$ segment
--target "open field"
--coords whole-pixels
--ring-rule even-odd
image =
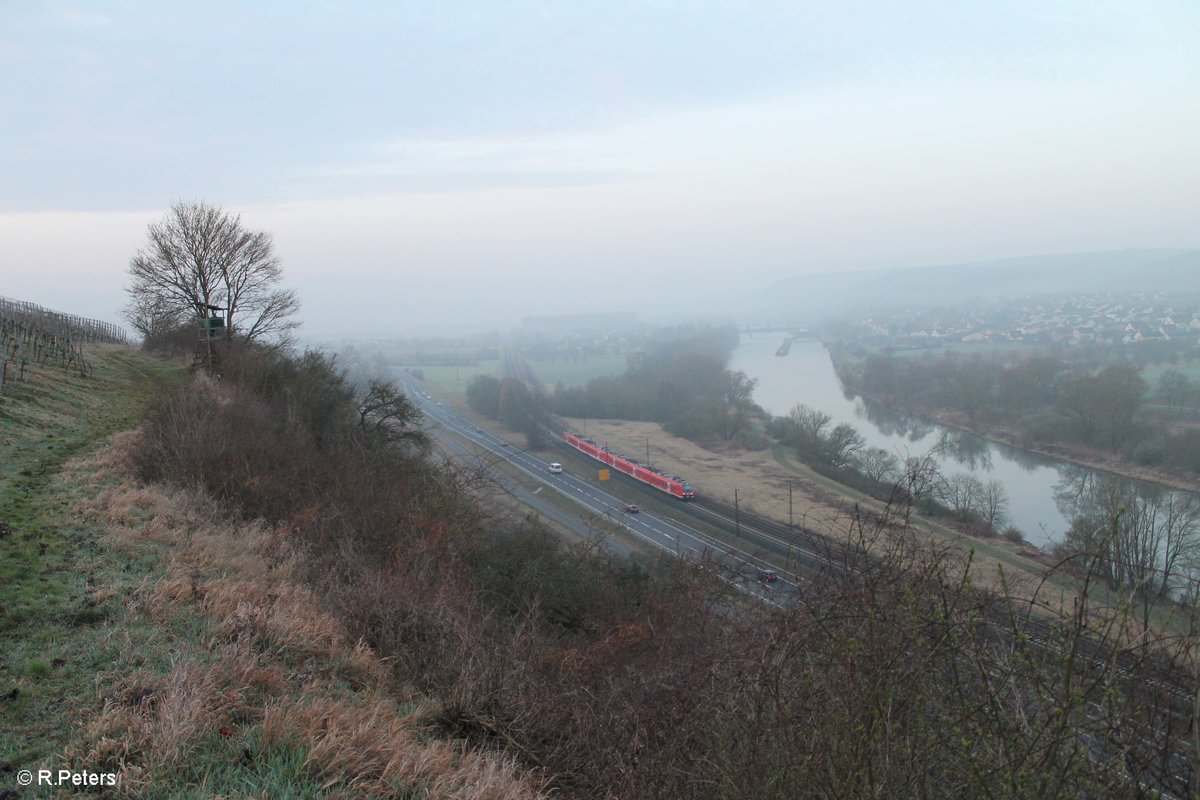
[[[399,365],[394,368],[418,370],[423,375],[430,394],[444,401],[462,401],[465,397],[466,388],[472,378],[478,375],[501,377],[501,361],[491,360],[470,366],[455,366]]]
[[[590,380],[597,377],[621,375],[625,372],[628,360],[628,354],[605,354],[588,356],[575,360],[559,360],[551,361],[527,359],[538,380],[547,390],[552,391],[557,384],[561,383],[567,387],[582,387]]]

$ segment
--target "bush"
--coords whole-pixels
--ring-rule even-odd
[[[1026,417],[1020,423],[1025,447],[1040,442],[1054,442],[1060,439],[1064,424],[1063,418],[1054,411],[1046,410]]]
[[[161,329],[145,336],[143,340],[143,346],[147,351],[164,355],[190,355],[196,351],[198,343],[198,329],[195,322],[191,322],[178,326]]]
[[[1015,526],[1010,525],[1004,529],[1002,534],[1003,538],[1012,543],[1020,545],[1026,542],[1023,532]]]
[[[1200,474],[1200,431],[1190,430],[1170,437],[1169,452],[1170,463],[1178,468]]]
[[[1156,436],[1133,446],[1129,457],[1136,463],[1143,466],[1159,466],[1165,463],[1168,457],[1168,443],[1162,436]]]

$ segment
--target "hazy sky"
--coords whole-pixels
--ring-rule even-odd
[[[241,214],[247,225],[273,232],[290,284],[301,292],[308,335],[383,333],[456,321],[514,321],[525,313],[715,307],[734,294],[785,276],[848,269],[969,261],[1047,252],[1200,245],[1200,2],[790,2],[693,0],[497,2],[63,3],[6,0],[0,11],[0,294],[111,320],[123,301],[124,269],[150,223],[176,199],[205,200]]]

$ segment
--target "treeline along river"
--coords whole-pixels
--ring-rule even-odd
[[[1019,528],[1029,542],[1040,546],[1062,539],[1086,494],[1099,478],[1111,478],[1107,473],[986,440],[982,437],[905,415],[855,396],[847,396],[824,346],[816,340],[795,340],[785,356],[778,356],[782,335],[777,333],[744,334],[730,361],[730,369],[741,370],[758,381],[754,394],[755,401],[772,415],[784,415],[799,403],[830,414],[834,424],[850,423],[864,436],[867,446],[880,447],[903,458],[933,453],[944,477],[971,471],[984,482],[995,479],[1002,483],[1009,496],[1009,522]]]

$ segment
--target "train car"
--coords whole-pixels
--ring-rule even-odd
[[[642,464],[635,460],[610,451],[593,440],[564,431],[562,435],[565,442],[576,449],[614,469],[682,500],[692,499],[696,494],[691,484],[679,476],[669,476],[656,469]]]

